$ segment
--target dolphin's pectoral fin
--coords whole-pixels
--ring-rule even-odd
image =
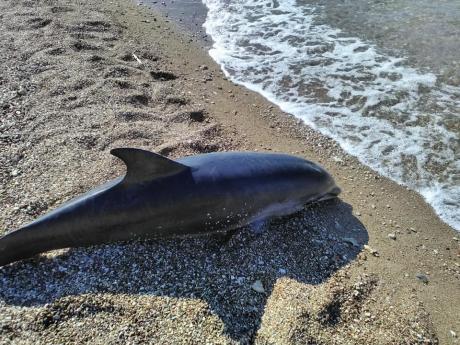
[[[170,176],[189,169],[189,167],[160,155],[144,150],[132,148],[115,148],[110,151],[111,154],[121,159],[125,164],[127,168],[126,176],[123,180],[123,183],[139,183],[162,177]]]
[[[262,219],[258,219],[249,224],[251,232],[255,234],[261,234],[268,230],[268,229],[270,225],[270,219],[268,218],[260,218]]]

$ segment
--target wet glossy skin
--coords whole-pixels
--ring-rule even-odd
[[[339,191],[329,174],[314,163],[293,156],[278,154],[248,153],[231,152],[205,154],[183,158],[176,161],[180,170],[169,176],[162,176],[138,183],[118,178],[69,202],[22,228],[0,239],[0,265],[26,258],[48,250],[69,247],[85,246],[118,241],[197,234],[232,230],[262,218],[293,213],[306,203],[336,196]],[[128,163],[128,174],[131,168]]]

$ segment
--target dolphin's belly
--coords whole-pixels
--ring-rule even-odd
[[[151,212],[142,212],[143,217],[132,222],[128,222],[125,226],[124,231],[137,238],[148,238],[167,237],[208,233],[215,232],[221,232],[245,225],[257,212],[245,206],[243,201],[235,199],[231,202],[224,198],[210,200],[203,196],[192,201],[189,200],[178,202],[173,205],[157,208]]]

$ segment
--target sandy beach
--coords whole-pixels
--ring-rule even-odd
[[[124,165],[108,152],[115,147],[139,147],[173,158],[197,153],[234,150],[285,152],[316,161],[330,171],[343,191],[339,199],[309,207],[290,217],[273,220],[262,235],[243,228],[227,244],[213,237],[152,241],[58,251],[0,268],[0,344],[455,344],[460,343],[460,235],[440,220],[421,196],[375,173],[344,152],[335,142],[316,132],[256,94],[228,81],[203,47],[203,41],[182,30],[158,12],[125,0],[75,2],[62,0],[17,1],[5,0],[0,5],[0,164],[0,233],[11,231],[93,187],[124,173]]]

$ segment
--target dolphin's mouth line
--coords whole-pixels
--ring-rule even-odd
[[[339,187],[335,186],[332,189],[315,200],[312,202],[319,202],[333,199],[339,197],[337,196],[341,193],[341,189]]]
[[[329,193],[328,193],[315,200],[315,202],[320,202],[333,199],[338,197],[337,194]]]

